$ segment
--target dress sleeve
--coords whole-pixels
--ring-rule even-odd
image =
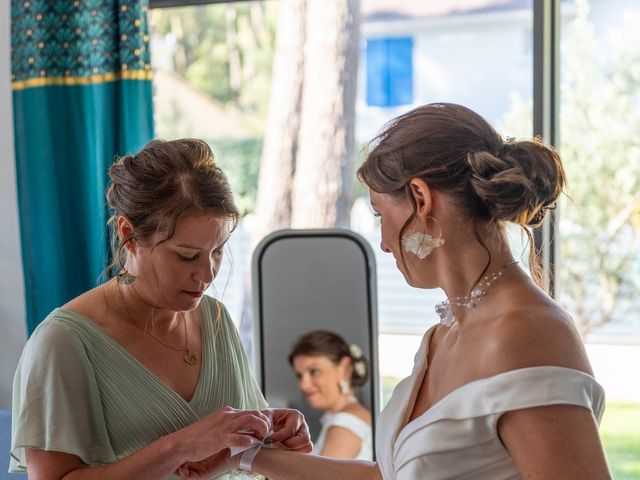
[[[35,331],[25,346],[15,374],[13,389],[12,434],[10,472],[24,472],[26,468],[25,449],[30,448],[68,453],[78,456],[87,464],[94,465],[114,462],[116,458],[110,443],[102,410],[100,395],[93,370],[82,343],[68,327],[53,317],[49,317]]]

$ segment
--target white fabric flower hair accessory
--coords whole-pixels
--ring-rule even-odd
[[[405,251],[415,254],[419,259],[423,259],[431,253],[436,248],[441,246],[446,242],[441,237],[435,238],[428,234],[419,232],[417,232],[403,236],[402,244]]]
[[[351,344],[349,348],[351,359],[352,357],[354,371],[361,377],[363,377],[367,374],[366,368],[366,364],[363,357],[363,352],[361,348],[357,345]]]
[[[355,344],[351,344],[349,348],[350,352],[350,356],[355,360],[356,360],[360,359],[363,355],[362,349],[357,345]]]
[[[366,374],[366,366],[364,360],[360,359],[360,360],[354,362],[353,366],[355,371],[360,377],[364,377]]]

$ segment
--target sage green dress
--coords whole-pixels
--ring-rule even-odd
[[[201,303],[202,321],[202,362],[200,376],[192,400],[188,402],[164,383],[89,319],[66,308],[55,309],[36,329],[24,348],[14,379],[11,461],[10,472],[26,471],[25,447],[70,453],[79,457],[88,465],[101,465],[115,462],[135,452],[163,436],[182,428],[226,405],[241,409],[262,409],[268,406],[252,375],[236,329],[222,303],[205,295]],[[252,477],[236,471],[217,478],[237,478]]]

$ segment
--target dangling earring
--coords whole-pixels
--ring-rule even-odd
[[[348,394],[351,388],[350,383],[349,381],[345,379],[340,379],[339,382],[340,393],[344,395]]]
[[[121,285],[125,286],[130,285],[136,281],[137,277],[131,274],[125,269],[123,269],[117,276],[117,282]]]
[[[436,248],[442,246],[445,242],[442,236],[442,231],[439,227],[440,231],[440,235],[436,238],[426,233],[416,232],[403,236],[402,244],[405,251],[415,254],[419,259],[423,259],[431,253]],[[438,225],[440,227],[439,223],[434,217],[428,217],[433,219]]]

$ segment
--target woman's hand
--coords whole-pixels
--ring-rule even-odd
[[[196,462],[187,462],[179,467],[174,473],[177,476],[184,479],[197,480],[203,480],[212,478],[229,471],[238,469],[239,454],[235,457],[230,457],[229,449],[225,449],[220,452],[206,459]]]
[[[229,447],[242,447],[246,448],[260,443],[269,433],[271,426],[271,422],[267,415],[259,411],[239,410],[229,407],[224,407],[189,426],[174,433],[177,442],[185,456],[185,463],[192,462],[200,462],[217,454]]]
[[[275,446],[278,444],[289,450],[305,453],[311,452],[312,448],[308,427],[301,412],[295,409],[279,408],[274,408],[261,411],[271,419],[272,434],[268,438]]]

